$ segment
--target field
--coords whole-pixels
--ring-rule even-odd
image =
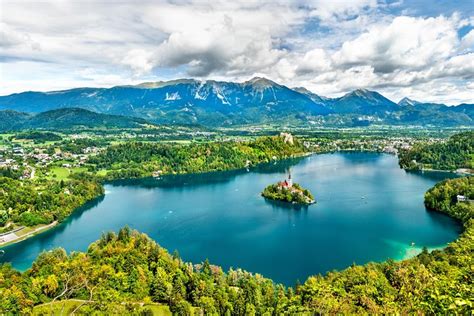
[[[66,180],[69,176],[71,174],[88,171],[87,170],[87,168],[83,167],[77,167],[69,168],[57,166],[55,166],[50,169],[47,179],[51,179],[62,180]]]

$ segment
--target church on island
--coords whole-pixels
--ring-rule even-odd
[[[285,188],[292,188],[293,184],[291,176],[291,174],[289,171],[288,175],[288,179],[285,180],[281,182],[279,182],[279,186]]]

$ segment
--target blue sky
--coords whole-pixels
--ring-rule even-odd
[[[291,87],[303,86],[321,95],[337,96],[357,88],[375,89],[396,101],[406,96],[417,100],[453,104],[465,102],[474,103],[474,0],[455,1],[349,0],[274,1],[266,0],[204,1],[198,0],[118,1],[66,0],[46,1],[0,0],[0,95],[30,90],[45,91],[87,86],[107,87],[117,85],[191,77],[207,80],[245,81],[256,75],[263,76]]]

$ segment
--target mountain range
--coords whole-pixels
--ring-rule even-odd
[[[24,92],[0,97],[0,110],[11,110],[26,113],[35,113],[68,108],[79,108],[103,114],[135,117],[157,124],[200,124],[206,126],[227,126],[249,124],[276,123],[288,123],[302,125],[331,126],[360,126],[373,124],[455,126],[474,126],[474,104],[463,104],[456,106],[419,102],[405,98],[395,103],[377,92],[364,89],[358,89],[338,98],[329,98],[318,95],[304,88],[290,88],[267,79],[256,77],[248,81],[240,83],[207,80],[203,81],[188,79],[144,83],[133,86],[118,86],[110,88],[80,88],[49,92]]]

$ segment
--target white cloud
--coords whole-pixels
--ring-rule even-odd
[[[377,0],[358,0],[346,1],[336,0],[332,1],[320,0],[311,0],[308,5],[311,9],[311,15],[319,18],[324,21],[330,20],[334,18],[350,16],[359,14],[364,8],[373,8],[377,6]],[[308,3],[303,1],[302,1],[302,4]]]
[[[306,52],[302,57],[298,64],[297,71],[302,74],[310,72],[321,72],[330,70],[331,65],[331,61],[329,56],[328,56],[327,52],[322,49],[313,49],[313,50]]]
[[[474,78],[474,53],[468,53],[461,55],[455,56],[447,60],[444,64],[440,64],[436,69],[438,77],[442,77],[446,75],[453,76],[460,78]]]
[[[169,37],[158,45],[154,53],[156,66],[167,67],[174,67],[182,65],[189,65],[189,74],[195,76],[206,76],[211,74],[228,72],[233,75],[254,72],[277,62],[286,50],[277,47],[281,38],[284,38],[294,25],[302,23],[303,13],[284,6],[271,6],[261,5],[266,9],[260,10],[236,7],[219,3],[207,6],[185,7],[173,5],[168,5],[152,10],[148,10],[144,17],[145,21],[167,33]]]
[[[459,44],[454,20],[441,16],[436,18],[416,18],[403,16],[395,18],[389,26],[375,26],[368,32],[363,34],[354,40],[344,43],[341,50],[334,57],[335,61],[341,65],[372,64],[376,72],[386,73],[402,68],[420,69],[450,56]]]
[[[472,29],[462,38],[461,45],[461,49],[464,49],[468,51],[473,51],[474,49],[474,29]]]
[[[276,1],[267,0],[205,1],[201,0],[115,1],[44,1],[40,2],[0,0],[3,11],[0,27],[0,94],[26,90],[44,90],[82,86],[103,86],[174,78],[182,76],[241,81],[258,74],[291,86],[305,86],[320,94],[333,96],[361,87],[378,90],[398,99],[405,93],[412,93],[421,99],[459,100],[472,103],[472,95],[466,92],[474,80],[473,58],[474,30],[459,38],[459,28],[474,24],[472,14],[427,17],[423,16],[397,16],[405,4],[377,0],[331,1],[316,0]]]
[[[474,54],[463,48],[457,33],[460,23],[458,16],[454,15],[449,18],[441,16],[434,18],[396,17],[390,23],[372,25],[370,29],[351,40],[345,42],[327,58],[328,51],[319,52],[321,56],[308,57],[309,53],[293,55],[291,63],[294,69],[306,69],[300,72],[294,71],[294,77],[284,77],[286,82],[301,80],[305,86],[320,94],[336,96],[356,88],[366,88],[378,90],[396,99],[403,97],[403,93],[416,91],[415,95],[421,99],[433,101],[433,97],[453,105],[456,101],[473,102],[473,93],[467,93],[463,82],[474,79]],[[307,59],[317,63],[322,60],[324,67],[315,68],[307,67]],[[463,38],[462,42],[469,40],[470,34],[467,38]]]
[[[473,86],[467,82],[460,84],[456,82],[444,80],[431,80],[431,81],[414,86],[410,86],[387,90],[386,95],[397,101],[402,98],[399,96],[407,96],[415,100],[420,100],[425,102],[440,103],[451,105],[456,105],[462,103],[473,103],[472,94]]]
[[[152,57],[152,53],[148,51],[141,49],[131,49],[121,61],[125,65],[130,66],[136,74],[140,74],[147,73],[153,69],[153,64],[151,61]]]

